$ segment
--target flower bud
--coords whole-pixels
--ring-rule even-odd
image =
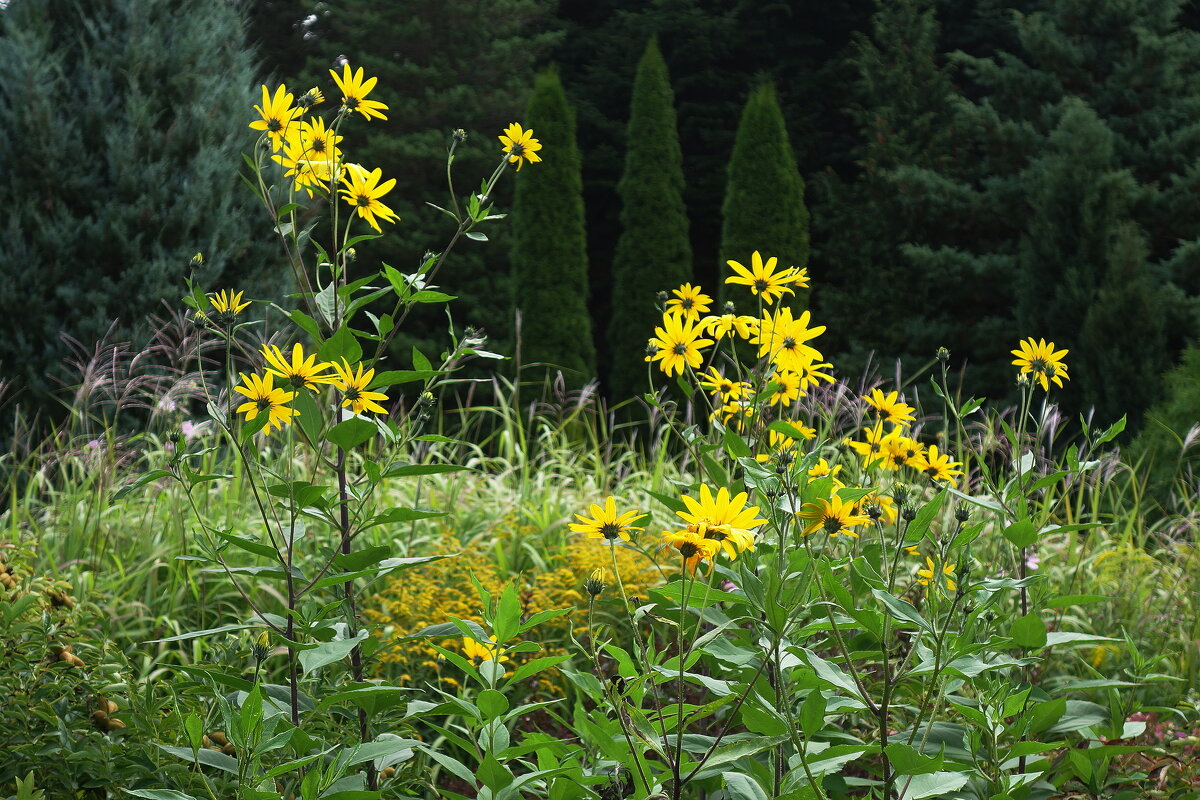
[[[455,142],[459,144],[466,142],[468,135],[464,129],[458,128],[453,131],[452,137]]]
[[[917,510],[911,507],[907,506],[901,510],[901,517],[907,522],[912,522],[917,517]]]
[[[944,364],[944,363],[948,362],[950,355],[950,351],[944,345],[937,348],[935,355],[937,360]]]
[[[584,583],[584,588],[589,596],[595,597],[603,593],[606,587],[605,581],[606,575],[606,571],[602,568],[597,568],[591,572],[589,576]]]
[[[970,519],[970,510],[961,506],[956,508],[954,514],[957,521],[961,523],[964,523]]]

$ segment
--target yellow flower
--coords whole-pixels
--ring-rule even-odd
[[[936,585],[939,579],[944,582],[947,590],[952,592],[956,590],[957,586],[953,577],[956,565],[943,562],[939,577],[932,558],[925,557],[926,568],[917,570],[917,580],[919,584],[926,587],[926,593],[928,594],[931,584]]]
[[[677,296],[669,300],[666,305],[666,313],[680,315],[691,322],[700,322],[700,315],[708,311],[713,298],[702,293],[700,287],[686,283],[671,292]],[[701,331],[705,330],[707,326],[702,323],[697,327]]]
[[[692,573],[699,563],[706,560],[710,561],[720,551],[722,543],[713,539],[706,538],[700,533],[689,529],[669,532],[664,531],[662,535],[664,542],[662,550],[674,549],[678,551],[683,560],[684,569]]]
[[[810,468],[807,472],[810,482],[823,477],[833,477],[836,481],[836,476],[841,472],[842,468],[841,464],[831,467],[825,458],[820,458],[816,464]]]
[[[964,474],[957,467],[961,466],[961,462],[951,460],[948,454],[939,453],[937,445],[930,445],[928,451],[916,459],[913,466],[925,474],[933,481],[946,483],[952,486],[956,484],[955,477]]]
[[[209,297],[210,303],[216,312],[231,319],[251,304],[250,300],[242,303],[243,291],[235,292],[222,290]]]
[[[703,358],[700,350],[713,344],[713,340],[702,338],[703,326],[694,323],[677,314],[666,314],[663,319],[663,326],[655,328],[655,337],[650,340],[650,344],[658,350],[652,355],[646,357],[647,362],[657,360],[662,371],[668,375],[683,373],[685,366],[696,369],[701,366]]]
[[[496,643],[497,638],[494,634],[489,637],[490,643],[482,643],[472,638],[463,637],[462,644],[464,654],[468,659],[477,664],[487,661],[494,661],[498,663],[503,663],[512,660],[502,653],[502,648]]]
[[[1029,375],[1040,383],[1044,391],[1048,391],[1050,381],[1061,388],[1064,380],[1069,380],[1066,366],[1061,359],[1069,353],[1066,349],[1055,351],[1055,344],[1041,339],[1036,341],[1031,337],[1019,343],[1019,349],[1010,352],[1017,357],[1012,364],[1020,367],[1018,375]]]
[[[784,453],[789,453],[796,448],[796,440],[772,428],[768,433],[768,439],[767,444],[769,453],[761,453],[755,456],[758,461],[765,462]],[[787,421],[806,439],[814,439],[816,434],[815,429],[809,428],[799,421]]]
[[[770,384],[776,386],[770,395],[769,404],[773,406],[781,403],[785,406],[790,406],[800,395],[800,379],[797,373],[787,370],[779,370],[770,379]]]
[[[343,139],[326,128],[324,120],[315,116],[311,122],[302,122],[291,131],[284,143],[283,153],[271,157],[285,168],[285,177],[293,177],[296,190],[304,189],[311,198],[313,188],[328,188],[335,170],[340,174],[338,167],[342,154],[337,145]]]
[[[351,112],[358,111],[369,121],[373,118],[387,120],[386,116],[380,112],[388,110],[388,106],[382,102],[365,99],[377,84],[377,78],[373,77],[364,81],[364,71],[362,67],[352,74],[351,66],[347,63],[343,65],[343,72],[340,77],[333,69],[328,70],[343,94],[341,107]]]
[[[756,506],[745,507],[748,496],[745,491],[731,497],[728,488],[720,487],[714,497],[706,483],[700,486],[700,500],[685,495],[681,498],[688,510],[675,512],[688,524],[688,531],[695,533],[707,540],[716,541],[730,558],[735,558],[741,550],[754,550],[754,534],[751,529],[764,525],[768,520],[756,517],[760,508]]]
[[[883,433],[883,422],[878,422],[873,425],[863,429],[864,441],[847,440],[845,443],[853,450],[861,455],[863,459],[863,468],[868,469],[887,458],[887,448],[891,441],[887,438],[893,435]]]
[[[799,389],[802,394],[807,394],[809,388],[816,386],[822,380],[832,384],[836,381],[832,375],[821,371],[832,368],[832,363],[818,363],[813,360],[800,365],[796,371],[799,376]]]
[[[797,514],[798,518],[809,523],[803,530],[802,535],[808,535],[821,529],[832,538],[842,535],[858,538],[858,533],[851,528],[870,524],[871,520],[866,516],[857,512],[853,503],[843,502],[839,495],[835,493],[828,500],[820,499],[814,502],[804,504]]]
[[[316,105],[323,103],[325,98],[318,87],[311,88],[297,99],[297,105],[302,111],[306,111]]]
[[[736,382],[722,375],[715,366],[711,366],[708,373],[699,375],[699,386],[714,396],[724,401],[740,399],[748,389],[748,385],[744,382]]]
[[[395,223],[399,218],[391,208],[378,199],[390,192],[395,185],[395,179],[390,179],[379,185],[382,172],[378,168],[371,172],[356,164],[349,164],[341,181],[344,187],[341,191],[346,202],[357,209],[359,216],[365,219],[378,232],[382,232],[375,217]]]
[[[879,519],[885,524],[890,525],[895,523],[898,517],[898,510],[892,497],[885,495],[880,495],[875,491],[859,500],[856,506],[856,513],[869,517],[868,509],[874,508],[878,510]]]
[[[264,345],[260,351],[269,365],[267,372],[288,382],[291,388],[296,389],[303,387],[316,391],[319,384],[333,384],[337,378],[333,375],[323,374],[334,365],[327,362],[316,363],[317,355],[311,354],[306,358],[301,344],[297,343],[293,346],[290,364],[277,345]]]
[[[729,425],[739,432],[745,430],[747,423],[754,419],[756,412],[755,408],[747,396],[742,398],[730,400],[717,409],[710,415],[710,419],[719,419],[724,424]]]
[[[761,295],[764,303],[771,305],[777,297],[781,299],[784,293],[794,294],[794,290],[787,285],[792,283],[803,288],[808,285],[807,271],[790,267],[777,273],[774,271],[779,260],[775,257],[770,257],[765,264],[759,251],[752,253],[752,266],[750,270],[738,262],[729,259],[727,263],[737,274],[726,279],[725,283],[747,285],[755,295]]]
[[[357,374],[344,357],[341,364],[336,363],[330,364],[338,375],[330,382],[345,395],[341,407],[350,407],[355,414],[360,414],[366,411],[387,415],[387,410],[375,401],[388,399],[386,394],[367,390],[375,374],[375,369],[364,370],[364,364],[358,363]]]
[[[702,323],[708,331],[718,342],[726,336],[736,335],[743,339],[749,339],[753,332],[757,328],[758,320],[752,316],[739,315],[730,312],[717,316],[710,316],[703,318]]]
[[[543,159],[535,152],[542,148],[541,143],[534,137],[531,129],[524,131],[519,123],[514,122],[510,124],[498,138],[503,146],[503,152],[508,153],[508,162],[517,164],[517,171],[519,171],[525,162],[538,163]]]
[[[255,105],[254,108],[262,117],[249,123],[250,128],[266,132],[271,141],[273,150],[278,150],[294,119],[300,114],[301,110],[293,106],[293,95],[286,90],[286,86],[281,84],[276,90],[273,98],[266,86],[262,85],[262,106]]]
[[[791,308],[784,306],[773,315],[766,313],[760,321],[758,331],[750,340],[751,344],[759,345],[758,357],[770,357],[778,369],[799,372],[808,364],[822,360],[821,352],[804,343],[822,334],[826,330],[825,326],[809,328],[810,312],[804,311],[799,318],[794,318]]]
[[[294,399],[295,394],[273,386],[274,376],[269,373],[261,377],[256,374],[247,375],[239,372],[243,385],[234,387],[234,391],[243,395],[249,399],[237,408],[237,413],[245,413],[247,422],[255,419],[260,412],[265,412],[269,415],[267,423],[262,429],[264,433],[269,435],[273,426],[277,431],[285,424],[290,424],[292,419],[300,413],[284,404]]]
[[[872,408],[873,408],[882,420],[898,426],[905,426],[913,421],[915,409],[901,401],[897,390],[884,394],[879,388],[874,388],[869,395],[865,395],[861,398]]]
[[[899,435],[894,431],[882,440],[885,454],[884,467],[890,469],[899,469],[904,466],[917,468],[921,458],[925,455],[925,447],[918,441],[910,437]]]
[[[647,516],[634,510],[617,514],[614,496],[608,496],[603,507],[595,504],[590,505],[591,519],[580,514],[575,514],[579,522],[569,524],[569,529],[574,532],[586,534],[590,538],[612,541],[618,539],[630,541],[629,531],[643,529],[630,524]]]

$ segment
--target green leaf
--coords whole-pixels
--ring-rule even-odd
[[[238,775],[238,767],[236,759],[217,751],[204,748],[194,751],[188,748],[169,746],[155,743],[158,748],[191,763],[195,763],[216,768],[234,775]]]
[[[132,790],[126,789],[125,791],[131,795],[149,800],[197,800],[193,796],[173,790],[157,789],[159,790]]]
[[[213,529],[211,533],[243,550],[275,561],[279,561],[279,556],[276,550],[271,546],[242,537],[236,536],[225,530]]]
[[[362,241],[372,240],[377,239],[382,237],[382,234],[361,234],[350,238],[342,247],[338,252],[344,252],[349,248]]]
[[[1037,612],[1031,612],[1015,620],[1012,625],[1010,633],[1015,643],[1025,649],[1038,649],[1044,647],[1047,643],[1047,632],[1046,625]]]
[[[414,345],[412,348],[412,356],[413,366],[415,371],[433,371],[433,366],[429,359]]]
[[[689,607],[696,608],[706,608],[719,602],[730,602],[744,604],[748,601],[745,596],[710,588],[700,585],[694,585],[687,590]],[[678,580],[663,586],[650,590],[651,595],[671,600],[682,605],[685,588],[685,581]]]
[[[893,742],[883,749],[892,765],[895,772],[901,775],[915,775],[932,773],[941,769],[944,760],[940,757],[936,758],[922,754],[912,746],[898,742]]]
[[[295,420],[310,443],[317,444],[320,440],[320,432],[324,421],[312,393],[306,390],[298,390],[291,404],[293,409],[299,412]]]
[[[965,773],[949,772],[935,772],[933,773],[913,776],[908,785],[908,790],[905,794],[906,800],[918,800],[922,798],[943,796],[948,793],[956,791],[966,785],[970,775]]]
[[[327,361],[340,363],[344,359],[351,364],[358,362],[362,356],[362,349],[352,332],[346,327],[341,327],[319,347],[318,356],[319,361]]]
[[[420,303],[439,303],[448,302],[457,299],[456,297],[440,292],[428,290],[425,290],[414,293],[409,299],[413,302]]]
[[[162,478],[171,476],[171,472],[161,469],[157,469],[144,473],[139,476],[132,482],[121,487],[114,493],[112,498],[114,502],[121,499],[131,492],[151,482]]]
[[[940,510],[947,495],[946,491],[942,490],[919,509],[916,516],[906,529],[905,542],[909,544],[919,541],[923,538]]]
[[[333,565],[339,569],[347,572],[361,570],[379,563],[391,553],[392,548],[388,545],[379,545],[348,553],[337,554],[333,560]]]
[[[1046,608],[1051,609],[1064,608],[1077,605],[1082,605],[1104,601],[1110,599],[1108,596],[1098,595],[1066,595],[1055,598],[1052,598],[1045,603]]]
[[[769,796],[755,780],[747,774],[742,772],[723,772],[722,777],[725,782],[726,795],[733,800],[769,800]]]
[[[1110,441],[1123,432],[1126,426],[1126,416],[1123,415],[1120,419],[1107,428],[1097,439],[1095,443],[1097,445],[1104,444]]]
[[[568,655],[550,656],[533,659],[521,665],[506,679],[506,684],[514,684],[545,670],[553,667],[569,659]]]
[[[798,651],[801,657],[814,671],[819,679],[845,691],[853,697],[865,703],[865,701],[853,679],[838,667],[822,658],[811,651],[804,648],[793,648]]]
[[[1003,529],[1003,536],[1015,546],[1021,548],[1027,547],[1035,542],[1038,538],[1038,534],[1032,522],[1028,519],[1022,519]]]
[[[322,698],[317,707],[321,711],[339,704],[347,703],[363,709],[369,714],[374,714],[378,712],[395,706],[407,699],[408,694],[411,690],[403,687],[379,685],[368,685],[333,693]]]
[[[464,234],[467,238],[478,241],[488,241],[488,237],[484,233],[473,231],[466,231]]]
[[[360,631],[355,637],[322,643],[313,648],[300,652],[299,658],[302,667],[306,675],[322,667],[346,658],[352,650],[368,637],[368,632]]]
[[[488,688],[480,692],[475,701],[477,707],[486,718],[498,718],[508,711],[510,706],[506,697],[497,690]]]
[[[454,464],[404,464],[391,467],[383,476],[387,478],[421,475],[439,474],[467,470],[467,467]]]
[[[159,639],[146,641],[145,644],[171,642],[188,640],[214,634],[247,629],[256,627],[248,624],[235,624],[215,628],[189,632],[170,637]]]
[[[428,370],[423,371],[413,370],[394,370],[377,373],[369,386],[372,390],[405,383],[428,380],[442,373],[438,371]]]
[[[299,327],[306,332],[317,342],[321,342],[320,329],[318,323],[310,315],[298,310],[293,310],[288,313],[288,317]]]
[[[824,726],[824,718],[827,706],[826,701],[821,690],[813,688],[800,708],[800,728],[810,739],[818,733]]]
[[[896,597],[885,591],[878,589],[872,589],[872,594],[882,602],[888,614],[898,621],[905,621],[913,624],[925,631],[931,633],[935,632],[933,627],[924,619],[913,605],[902,599]]]
[[[369,440],[379,433],[378,427],[373,423],[359,417],[355,417],[346,420],[334,426],[326,435],[327,440],[336,446],[348,451]]]

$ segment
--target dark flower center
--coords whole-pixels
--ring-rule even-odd
[[[271,400],[267,397],[260,397],[255,401],[259,411],[264,411],[269,409],[272,405]]]
[[[605,523],[600,528],[600,532],[604,537],[606,539],[610,540],[618,538],[621,530],[620,526],[613,523]]]
[[[359,98],[347,96],[344,100],[344,107],[350,110],[356,109],[360,105],[360,100]]]
[[[352,402],[361,399],[361,392],[359,388],[354,386],[349,386],[345,392],[346,398],[352,401]]]
[[[842,529],[843,525],[842,521],[836,517],[825,517],[823,525],[825,532],[831,536],[837,533]]]
[[[675,355],[685,355],[687,352],[687,345],[684,343],[678,343],[673,346],[672,351]]]
[[[361,193],[354,198],[356,206],[365,208],[371,206],[372,199],[369,195]]]
[[[685,559],[689,559],[695,556],[699,552],[699,548],[693,542],[684,542],[678,548],[680,553]]]
[[[684,310],[689,310],[693,308],[695,302],[693,298],[682,298],[680,301],[680,308]]]
[[[797,345],[797,340],[793,337],[789,336],[784,338],[782,347],[786,350],[794,350]]]
[[[713,529],[709,529],[704,533],[704,538],[717,541],[724,541],[728,536],[722,531]]]
[[[511,156],[522,157],[525,153],[525,146],[522,142],[514,142],[509,151]]]
[[[281,131],[283,127],[282,122],[278,119],[271,118],[267,123],[267,130],[271,132],[276,132]]]
[[[754,289],[759,292],[764,292],[770,285],[765,279],[759,278],[754,281]]]

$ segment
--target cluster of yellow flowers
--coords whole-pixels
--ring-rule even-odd
[[[344,357],[340,362],[317,362],[315,354],[306,355],[301,344],[297,343],[292,346],[290,362],[277,345],[265,345],[260,349],[267,366],[262,375],[239,373],[242,384],[233,388],[247,400],[237,407],[237,413],[245,414],[247,423],[262,413],[268,414],[268,420],[262,431],[267,434],[292,422],[299,412],[287,404],[293,401],[300,390],[319,391],[321,385],[331,385],[342,394],[341,405],[356,414],[368,412],[387,414],[387,410],[377,402],[388,399],[386,394],[369,389],[375,375],[375,369],[367,369],[360,363],[353,367]],[[285,386],[275,386],[275,378],[281,379]]]
[[[344,63],[341,74],[331,69],[330,74],[341,93],[341,104],[331,126],[322,118],[308,113],[325,100],[320,88],[311,88],[297,99],[281,83],[272,94],[266,85],[262,86],[262,105],[253,106],[260,116],[249,123],[250,128],[260,131],[272,150],[272,160],[283,167],[285,177],[292,178],[294,192],[304,191],[310,198],[317,192],[329,195],[340,185],[340,195],[371,227],[380,232],[379,219],[394,224],[400,217],[381,199],[395,188],[396,179],[382,181],[382,169],[369,170],[359,164],[345,162],[339,146],[343,138],[337,131],[346,116],[358,113],[368,122],[374,119],[387,120],[385,103],[368,97],[377,84],[377,77],[366,78],[362,66],[354,71],[349,63]],[[499,138],[509,161],[519,169],[525,161],[538,162],[540,143],[517,123],[512,123]]]

